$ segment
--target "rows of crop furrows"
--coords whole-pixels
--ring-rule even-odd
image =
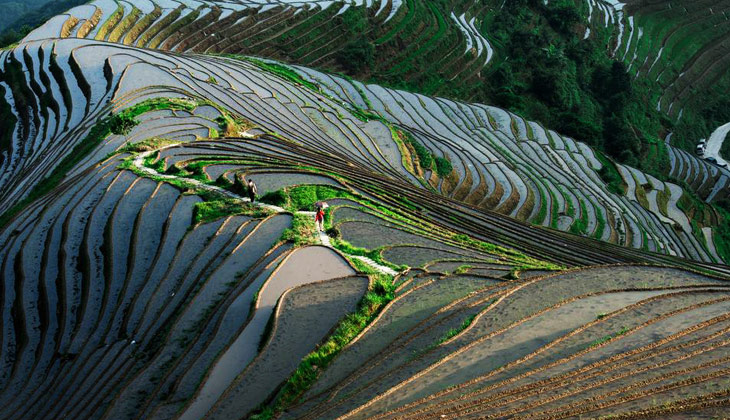
[[[619,13],[621,25],[618,30],[614,54],[628,65],[632,75],[646,77],[653,81],[659,82],[663,90],[656,107],[674,117],[680,117],[684,104],[695,95],[712,86],[726,74],[730,57],[728,50],[730,19],[730,1],[702,0],[679,4],[669,1],[627,1]]]
[[[280,139],[267,145],[263,140],[249,140],[249,147],[262,148],[262,154],[238,147],[235,140],[196,141],[188,138],[172,138],[189,124],[194,112],[213,118],[221,110],[205,104],[188,112],[187,118],[176,120],[175,110],[156,110],[140,115],[141,124],[124,139],[137,144],[69,178],[61,186],[23,210],[0,233],[4,296],[3,367],[3,416],[23,418],[75,417],[143,418],[199,418],[207,412],[224,418],[253,409],[268,398],[297,366],[300,359],[321,342],[339,318],[352,311],[368,285],[335,250],[319,247],[293,249],[279,239],[292,222],[290,213],[271,214],[249,207],[247,212],[206,220],[204,206],[231,197],[191,182],[216,173],[255,178],[265,188],[274,190],[302,185],[344,186],[339,180],[289,165],[286,172],[263,153],[268,148],[285,153]],[[437,257],[441,249],[500,268],[500,276],[517,267],[554,268],[514,252],[482,243],[477,246],[438,226],[428,225],[412,214],[407,218],[385,211],[387,201],[360,198],[382,226],[401,224],[393,235],[404,238],[404,245],[419,241]],[[157,150],[156,157],[144,163],[160,175],[140,178],[131,153],[156,151],[158,136],[184,145]],[[466,294],[472,289],[502,282],[494,276],[469,275],[454,283],[451,293]],[[316,157],[327,158],[311,151],[304,155],[288,154],[303,166]],[[99,158],[110,148],[122,146],[108,140],[92,153]],[[142,126],[155,140],[138,142]],[[421,280],[398,283],[403,293]],[[236,184],[224,184],[235,192]]]
[[[587,146],[502,110],[488,106],[463,104],[349,81],[303,68],[296,69],[321,86],[328,95],[363,106],[387,119],[403,130],[402,141],[407,144],[410,139],[427,147],[436,160],[448,160],[453,170],[449,173],[438,173],[438,161],[423,169],[416,157],[408,168],[445,196],[486,209],[494,210],[529,222],[628,246],[704,260],[716,259],[712,247],[694,233],[688,218],[676,205],[683,192],[677,185],[661,182],[632,168],[616,165],[596,154]],[[623,194],[612,193],[597,173],[605,164],[614,168],[624,179]],[[411,155],[418,156],[418,151],[410,148]]]
[[[354,268],[361,262],[406,272],[394,278],[395,298],[325,371],[298,410],[307,415],[370,414],[399,407],[408,415],[411,401],[434,395],[449,404],[457,402],[436,383],[475,385],[475,401],[485,388],[482,379],[495,351],[519,370],[542,372],[533,362],[551,363],[564,353],[589,364],[596,351],[648,331],[646,340],[698,325],[725,305],[723,283],[698,275],[667,268],[616,267],[543,278],[546,273],[567,266],[619,263],[673,264],[718,272],[726,268],[623,247],[535,227],[484,209],[530,214],[560,208],[557,197],[581,197],[572,208],[587,215],[591,194],[626,205],[620,211],[667,236],[680,229],[665,229],[655,212],[665,207],[669,218],[676,217],[676,191],[649,178],[630,168],[618,167],[642,187],[644,204],[613,198],[595,174],[601,163],[585,146],[495,109],[431,99],[341,80],[303,69],[315,83],[270,62],[172,54],[89,40],[29,41],[3,55],[3,81],[13,87],[5,97],[18,120],[7,162],[21,162],[29,172],[10,171],[0,190],[8,197],[31,197],[0,228],[0,295],[3,302],[0,344],[0,416],[11,418],[186,418],[243,416],[270,400],[307,354],[319,346],[344,316],[359,309],[358,302],[373,283]],[[51,57],[63,71],[50,70],[45,90],[65,104],[69,133],[49,138],[30,128],[47,107],[27,100],[41,91],[43,57]],[[329,201],[326,246],[304,246],[318,241],[301,221],[320,199]],[[247,178],[259,183],[262,200],[281,207],[253,207],[241,198]],[[530,207],[519,199],[519,187],[537,181],[543,186]],[[530,156],[556,156],[532,172],[524,162]],[[622,404],[662,397],[656,391],[632,400],[607,394]],[[489,152],[489,167],[472,173],[469,168]],[[8,70],[8,56],[23,58],[21,70]],[[494,190],[479,191],[473,179],[491,180]],[[133,126],[114,135],[112,125],[130,120]],[[561,340],[563,319],[575,333]],[[53,94],[53,83],[66,85],[68,94]],[[684,388],[704,394],[696,378]],[[622,317],[621,307],[637,311],[624,322]],[[589,404],[564,410],[604,409]],[[575,179],[549,189],[559,177]],[[437,134],[453,125],[454,136]],[[515,360],[540,349],[539,356]],[[59,167],[57,177],[42,179]],[[50,187],[34,195],[38,184]],[[429,168],[419,159],[436,160]]]
[[[669,145],[667,146],[670,162],[670,176],[674,178],[682,180],[687,183],[700,198],[704,199],[708,202],[725,198],[728,194],[728,184],[730,181],[730,173],[726,170],[713,165],[691,153]]]
[[[70,109],[82,128],[71,128],[76,136],[65,135],[58,141],[38,139],[17,143],[8,160],[22,163],[28,171],[12,173],[3,180],[5,197],[22,197],[46,173],[75,147],[92,126],[93,114],[84,117],[85,109],[103,106],[117,113],[164,98],[176,98],[175,110],[159,109],[138,118],[143,122],[128,135],[132,142],[164,133],[168,140],[190,141],[200,137],[240,136],[253,129],[252,133],[274,133],[320,152],[346,157],[354,164],[389,177],[433,189],[447,197],[483,209],[493,210],[525,221],[623,245],[708,261],[717,259],[704,234],[695,233],[677,203],[682,193],[676,186],[654,180],[632,169],[613,164],[582,144],[496,108],[452,102],[359,83],[296,67],[301,76],[289,69],[266,63],[199,56],[192,58],[83,40],[65,40],[54,43],[59,63],[74,57],[76,71],[66,71],[60,81],[82,78],[93,88],[74,90],[81,105]],[[597,173],[605,165],[623,176],[625,194],[612,194]],[[85,162],[92,163],[118,147],[127,137],[111,136],[101,143]],[[43,47],[48,43],[31,42],[6,54]],[[43,152],[21,159],[34,141]],[[22,92],[19,88],[10,100],[20,102]],[[202,98],[215,98],[217,104],[206,104]],[[430,166],[420,161],[430,158]],[[86,166],[78,165],[76,173]]]
[[[730,291],[725,282],[687,272],[664,268],[623,266],[591,268],[514,283],[479,284],[471,277],[457,275],[426,279],[394,299],[374,322],[348,346],[319,378],[300,403],[284,413],[283,418],[501,418],[509,416],[549,419],[616,414],[630,418],[641,413],[658,415],[729,404],[727,378]]]
[[[5,210],[21,197],[21,192],[29,188],[37,180],[56,166],[69,147],[75,145],[88,133],[93,121],[109,110],[106,106],[115,80],[105,79],[103,70],[96,72],[95,77],[87,80],[87,74],[77,71],[81,67],[93,66],[98,67],[105,65],[103,61],[93,64],[84,60],[61,45],[49,41],[25,46],[0,53],[0,84],[5,103],[9,105],[10,114],[6,120],[11,128],[15,119],[15,130],[4,132],[4,138],[0,139],[0,212]]]
[[[363,38],[373,43],[379,55],[370,72],[386,77],[401,76],[406,79],[418,79],[420,73],[437,73],[450,80],[457,78],[465,83],[480,78],[479,73],[491,60],[494,52],[485,34],[490,8],[500,7],[499,2],[484,4],[471,1],[452,1],[446,6],[410,0],[342,3],[319,1],[237,2],[149,0],[139,2],[98,0],[56,17],[30,35],[27,40],[63,37],[82,37],[156,49],[205,53],[252,54],[291,61],[304,65],[341,69],[344,64],[336,58],[341,53],[360,48]],[[678,6],[667,0],[648,1],[586,0],[587,22],[585,37],[590,37],[591,26],[615,28],[614,41],[608,50],[627,64],[632,75],[647,77],[663,87],[657,108],[677,118],[685,102],[695,94],[712,85],[725,74],[728,67],[728,27],[730,20],[730,0],[701,0]]]
[[[340,67],[335,58],[340,51],[364,37],[373,42],[379,50],[394,52],[376,63],[376,71],[418,77],[414,67],[426,62],[435,71],[451,79],[458,77],[468,80],[478,76],[479,71],[491,60],[494,53],[490,43],[482,33],[482,20],[486,8],[471,1],[455,1],[447,12],[442,6],[409,0],[403,1],[355,2],[351,4],[320,1],[298,1],[264,2],[246,1],[230,2],[145,0],[140,2],[99,0],[79,7],[53,19],[25,39],[30,40],[60,37],[91,38],[135,46],[183,52],[250,54],[292,60],[305,65]],[[464,49],[454,48],[455,45],[465,45]]]
[[[370,205],[363,209],[364,201],[332,203],[332,223],[344,240],[354,246],[374,251],[391,264],[425,268],[437,272],[471,272],[499,277],[505,276],[521,265],[521,258],[489,247],[482,247],[452,232],[462,231],[482,240],[527,250],[529,255],[567,265],[628,262],[678,263],[673,257],[645,253],[631,248],[612,246],[609,254],[606,250],[609,245],[582,238],[530,227],[498,214],[484,211],[447,197],[435,196],[430,190],[414,187],[409,178],[384,175],[352,161],[346,152],[322,152],[316,148],[282,142],[279,137],[263,134],[251,139],[224,139],[183,144],[166,147],[155,154],[148,164],[159,171],[205,181],[236,190],[237,180],[253,179],[263,182],[264,201],[279,205],[286,205],[285,195],[298,196],[316,193],[296,188],[299,184],[318,185],[323,189],[315,196],[347,199],[353,194],[367,200],[375,200],[408,215],[406,224],[402,218],[393,219],[376,206]],[[312,210],[293,200],[291,210]],[[487,251],[475,253],[464,249],[471,246]],[[440,233],[438,226],[448,229]]]
[[[291,213],[274,214],[252,207],[211,218],[205,217],[205,207],[231,198],[213,187],[206,189],[186,178],[140,177],[129,155],[163,146],[160,137],[169,142],[193,142],[200,133],[192,123],[198,119],[209,134],[207,123],[220,114],[221,110],[208,104],[184,110],[159,109],[140,115],[141,123],[120,142],[113,136],[91,153],[97,160],[116,147],[124,150],[96,165],[78,163],[88,168],[68,177],[62,185],[24,209],[0,233],[3,280],[2,398],[4,418],[96,417],[127,418],[135,416],[169,418],[177,413],[194,419],[211,410],[251,410],[267,398],[344,315],[352,312],[368,286],[368,278],[357,275],[346,260],[330,248],[314,247],[296,249],[279,239],[291,223]],[[294,169],[286,178],[269,177],[269,184],[274,188],[318,181]],[[174,136],[187,130],[192,138]],[[149,160],[150,167],[164,169]]]

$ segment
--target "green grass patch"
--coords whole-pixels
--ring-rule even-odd
[[[463,321],[458,327],[449,329],[438,341],[438,344],[441,344],[449,340],[457,335],[462,332],[471,325],[476,317],[476,313]]]
[[[371,250],[354,246],[345,240],[339,238],[335,238],[331,240],[331,242],[334,248],[346,254],[356,256],[361,256],[369,258],[379,265],[388,267],[398,272],[405,271],[409,267],[405,265],[399,266],[383,259],[382,255],[383,247],[381,247]],[[359,260],[353,260],[359,262]]]
[[[444,178],[450,176],[453,171],[453,167],[451,163],[446,159],[442,157],[436,157],[434,160],[436,169],[436,173],[437,173],[439,177]]]
[[[351,192],[335,187],[323,185],[303,185],[294,187],[287,187],[283,189],[265,194],[260,199],[261,202],[281,207],[293,212],[302,211],[312,211],[315,203],[321,201],[337,198],[343,198],[357,200],[357,197]]]
[[[594,207],[596,215],[597,226],[594,234],[593,237],[600,240],[604,232],[606,225],[606,221],[600,209],[595,206]]]
[[[281,64],[268,62],[250,57],[245,57],[245,59],[263,70],[276,75],[294,83],[300,84],[316,92],[320,92],[319,86],[305,79],[298,73],[289,67]],[[240,58],[239,56],[234,58]]]
[[[587,208],[585,202],[579,199],[579,201],[581,212],[580,218],[574,221],[569,230],[571,234],[572,233],[578,235],[582,235],[586,234],[587,230],[588,218]]]
[[[276,399],[271,406],[264,408],[251,418],[264,419],[272,418],[276,412],[280,412],[294,403],[312,386],[319,376],[346,345],[351,341],[378,316],[383,307],[393,300],[395,293],[395,287],[390,276],[380,275],[371,277],[371,283],[368,291],[358,304],[358,308],[356,312],[345,317],[338,325],[332,334],[314,351],[304,357],[296,370],[283,386]]]
[[[270,212],[262,208],[239,200],[231,199],[218,199],[211,201],[205,201],[196,203],[193,212],[193,220],[195,224],[204,223],[208,223],[219,219],[225,217],[237,215],[243,215],[255,218],[260,218],[268,216]]]
[[[609,334],[594,341],[588,345],[588,348],[592,348],[598,346],[627,333],[630,330],[626,327],[622,327],[620,330],[612,334]],[[606,316],[603,314],[599,314],[598,320]]]
[[[293,243],[295,248],[309,245],[314,245],[319,243],[318,236],[318,232],[315,223],[314,218],[310,216],[301,214],[294,214],[293,216],[291,228],[285,230],[282,234],[281,240]]]
[[[453,274],[458,275],[464,274],[468,272],[472,267],[471,265],[461,265],[454,270]]]
[[[599,176],[607,185],[607,190],[618,195],[625,195],[627,190],[627,186],[618,170],[613,162],[608,159],[604,154],[599,151],[595,151],[595,155],[602,165],[601,169],[597,171]]]

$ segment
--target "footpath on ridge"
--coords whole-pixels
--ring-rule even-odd
[[[136,169],[152,177],[169,180],[180,180],[193,185],[198,188],[219,193],[224,195],[232,199],[244,202],[250,202],[249,198],[240,196],[230,191],[217,186],[206,184],[198,180],[160,173],[155,170],[144,165],[145,159],[151,155],[165,149],[165,147],[159,149],[143,152],[137,155],[133,160],[133,164]],[[392,276],[399,274],[399,273],[388,267],[379,264],[367,257],[347,254],[337,250],[345,255],[349,258],[359,260],[380,273]],[[255,202],[254,205],[271,211],[277,213],[285,213],[288,211],[283,208],[265,203]],[[324,232],[319,231],[318,237],[321,244],[331,249],[335,249],[330,240],[329,236]],[[300,211],[295,213],[314,217],[316,213],[307,211]]]

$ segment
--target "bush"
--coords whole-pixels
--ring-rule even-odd
[[[451,163],[446,159],[438,156],[435,160],[436,167],[436,171],[439,176],[443,178],[448,176],[453,172],[453,167]]]
[[[118,135],[127,135],[133,128],[139,124],[139,121],[130,115],[124,113],[118,114],[112,117],[110,123],[110,129],[113,134]]]
[[[276,191],[267,193],[260,198],[260,201],[264,203],[280,207],[284,207],[287,205],[288,199],[287,195],[284,190],[280,190]]]

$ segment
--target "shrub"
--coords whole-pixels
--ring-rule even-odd
[[[326,233],[329,237],[334,238],[336,239],[341,237],[341,233],[337,227],[332,227],[328,229],[327,228]]]
[[[125,113],[121,114],[118,114],[112,117],[110,121],[110,129],[113,134],[118,135],[127,135],[133,128],[139,124],[139,121],[130,115]]]
[[[436,171],[439,176],[440,177],[444,178],[450,175],[453,171],[453,167],[451,163],[446,159],[442,157],[436,157],[435,159]]]
[[[267,193],[260,198],[261,202],[272,205],[282,207],[286,206],[288,202],[288,198],[286,194],[283,190],[276,191]]]

